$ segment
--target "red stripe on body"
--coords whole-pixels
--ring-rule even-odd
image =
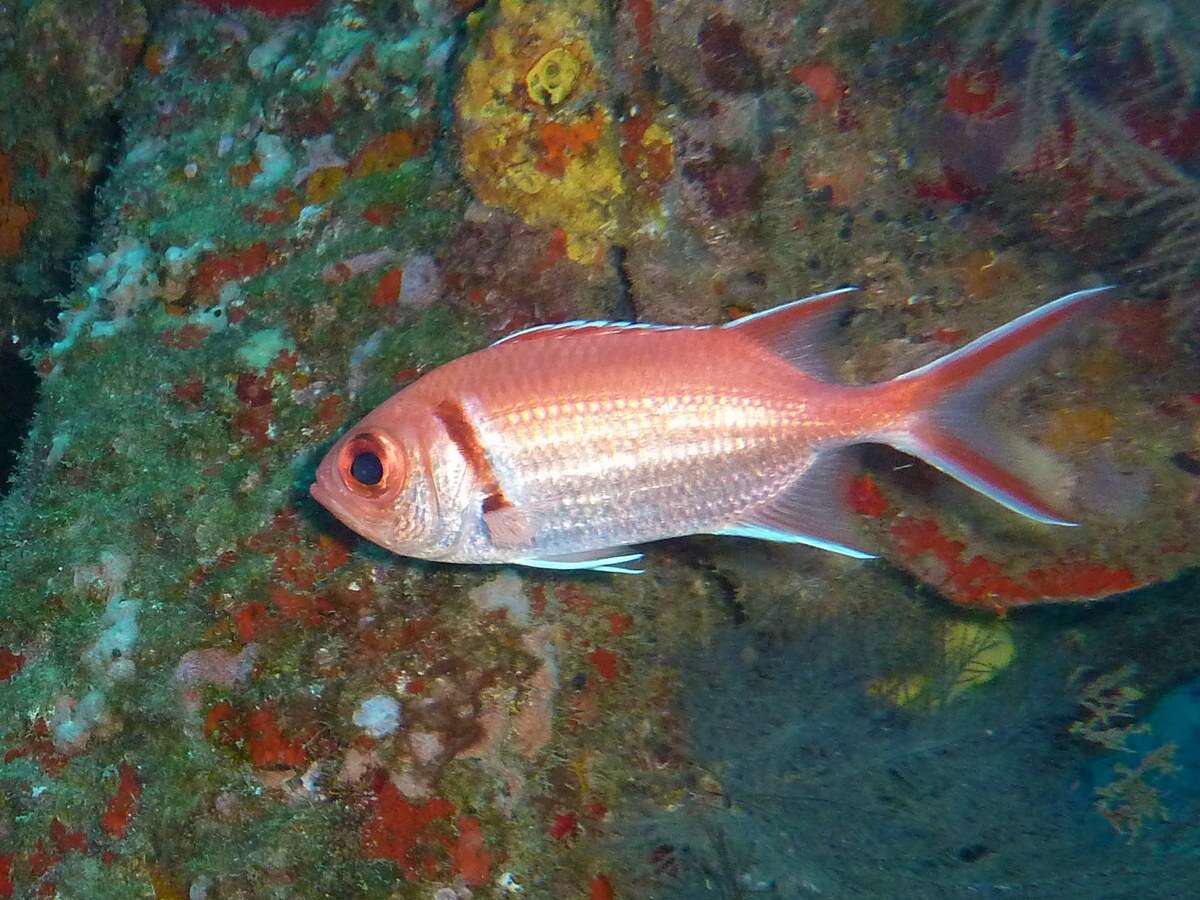
[[[483,504],[483,511],[488,514],[512,505],[503,493],[494,470],[479,440],[478,433],[468,418],[462,405],[456,401],[446,400],[437,405],[435,413],[451,440],[461,453],[486,495]]]

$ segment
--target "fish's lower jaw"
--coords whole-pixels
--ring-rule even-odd
[[[361,536],[388,549],[393,550],[388,544],[373,536],[379,533],[376,523],[364,520],[352,512],[339,498],[337,490],[331,488],[323,478],[319,476],[309,488],[310,496],[333,517],[345,526]]]
[[[349,510],[339,501],[337,493],[319,479],[310,486],[309,491],[311,497],[330,514],[344,524],[356,531],[360,530]]]

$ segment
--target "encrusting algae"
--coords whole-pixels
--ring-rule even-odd
[[[656,216],[657,197],[641,187],[649,172],[661,182],[670,173],[670,137],[664,129],[648,123],[625,135],[614,120],[609,93],[591,36],[603,27],[599,5],[587,0],[551,4],[505,0],[467,67],[457,98],[464,173],[482,202],[514,212],[530,225],[565,231],[567,257],[584,264],[593,263],[607,246]],[[637,161],[648,154],[666,159],[666,166],[639,166]],[[636,147],[628,147],[630,136],[636,137]],[[636,165],[628,173],[625,158]]]

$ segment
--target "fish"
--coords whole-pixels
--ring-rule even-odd
[[[883,443],[917,458],[1029,520],[1049,525],[1075,525],[1015,471],[1010,449],[986,426],[984,415],[988,395],[1026,370],[1112,295],[1112,285],[1072,292],[1021,316],[934,361],[885,381],[860,385],[837,383],[820,358],[856,287],[838,288],[717,325],[670,325],[578,320],[527,328],[430,371],[380,405],[344,433],[319,463],[311,496],[354,532],[397,554],[445,563],[518,565],[546,569],[638,574],[643,544],[701,533],[808,545],[863,560],[874,557],[857,531],[848,500],[858,444]]]

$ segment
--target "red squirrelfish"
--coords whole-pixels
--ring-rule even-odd
[[[859,558],[873,555],[859,548],[847,503],[853,444],[885,443],[926,462],[1023,516],[1048,524],[1071,524],[1006,464],[1001,442],[989,436],[979,414],[988,393],[1026,368],[1082,316],[1095,310],[1108,287],[1075,292],[1034,310],[933,362],[883,383],[842,385],[824,378],[818,352],[851,287],[790,303],[719,326],[671,326],[602,322],[572,322],[533,327],[435,369],[381,404],[341,438],[321,461],[311,491],[315,499],[357,533],[397,553],[430,560],[624,572],[641,556],[631,545],[685,535],[707,533],[807,544]]]

